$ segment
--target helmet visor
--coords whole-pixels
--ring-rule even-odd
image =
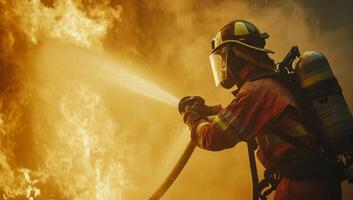
[[[228,49],[227,47],[223,47],[218,49],[212,53],[211,54],[209,57],[210,62],[212,71],[214,77],[215,85],[218,86],[219,86],[222,81],[223,80],[224,80],[226,76],[227,66],[227,57]]]

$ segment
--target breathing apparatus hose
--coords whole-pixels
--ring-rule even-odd
[[[174,182],[185,166],[192,154],[196,146],[193,141],[190,140],[190,141],[185,149],[183,153],[177,162],[172,170],[165,179],[164,181],[148,200],[159,200],[165,193],[170,187]]]

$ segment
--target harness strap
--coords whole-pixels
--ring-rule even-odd
[[[304,121],[304,127],[312,133],[318,139],[319,143],[325,151],[326,156],[332,157],[330,150],[323,141],[322,135],[320,134],[321,130],[321,122],[318,117],[316,112],[314,111],[309,98],[295,79],[296,78],[289,75],[285,77],[275,72],[267,72],[260,74],[253,74],[252,76],[248,77],[248,81],[254,81],[260,79],[265,79],[267,78],[275,80],[279,82],[287,88],[293,95],[295,99],[296,99],[303,114]],[[248,145],[248,151],[251,170],[253,181],[253,199],[255,200],[262,199],[260,200],[266,199],[266,196],[270,194],[276,187],[280,179],[280,174],[278,174],[278,171],[265,170],[265,178],[259,183],[254,155],[254,153],[249,147],[249,142]],[[299,150],[302,151],[311,151],[312,149],[302,141],[294,137],[288,133],[284,131],[273,130],[272,132],[281,139],[291,144]],[[337,166],[333,168],[340,168]],[[269,189],[265,189],[269,187]]]

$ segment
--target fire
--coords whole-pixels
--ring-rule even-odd
[[[306,49],[321,47],[335,50],[330,56],[339,55],[335,63],[340,66],[349,49],[337,47],[337,41],[320,32],[320,40],[312,40],[318,27],[308,26],[307,18],[301,6],[293,6],[294,12],[287,13],[292,3],[284,7],[263,9],[259,4],[231,0],[223,1],[216,5],[223,11],[211,16],[215,6],[213,2],[182,1],[54,0],[0,0],[0,177],[0,199],[67,200],[116,200],[145,199],[158,187],[170,170],[189,139],[189,132],[178,115],[176,109],[165,105],[176,106],[178,99],[155,84],[136,75],[130,64],[130,60],[147,63],[143,68],[144,72],[163,75],[168,85],[185,95],[200,95],[214,103],[228,104],[231,97],[224,92],[213,89],[211,73],[208,69],[209,40],[221,25],[234,18],[243,18],[252,21],[271,32],[270,48],[278,50],[276,60],[281,59],[288,47],[294,42]],[[168,199],[250,199],[251,190],[245,145],[221,153],[216,157],[201,151],[196,154],[194,160],[184,172],[184,178],[169,193]],[[127,66],[108,59],[109,50],[113,50]],[[288,31],[288,21],[292,21],[291,27],[297,27],[295,31]],[[153,98],[161,103],[150,102],[143,97]],[[211,186],[209,191],[203,190],[207,186]]]
[[[40,181],[32,178],[30,174],[30,170],[26,169],[20,169],[20,172],[23,174],[26,185],[27,183],[25,196],[30,200],[32,200],[34,199],[40,195],[40,191],[35,185]]]
[[[48,154],[46,160],[45,170],[51,177],[55,177],[53,181],[62,189],[66,196],[81,200],[88,199],[122,199],[121,189],[126,186],[124,181],[118,181],[126,179],[122,165],[122,158],[114,157],[116,143],[112,140],[117,138],[117,132],[115,124],[107,113],[101,98],[85,85],[75,85],[67,85],[67,91],[61,99],[57,102],[57,115],[60,120],[54,121],[52,137],[58,137],[51,146],[47,146]]]
[[[114,20],[121,20],[119,18],[122,8],[118,6],[114,8],[109,6],[109,0],[100,1],[100,3],[91,3],[87,7],[83,1],[64,0],[60,1],[54,1],[53,8],[45,6],[40,0],[33,0],[27,1],[15,0],[15,13],[21,17],[21,27],[24,32],[26,32],[31,42],[35,44],[46,38],[57,38],[86,47],[95,47],[100,46],[102,41],[111,25]]]
[[[3,36],[0,40],[0,67],[3,63],[0,80],[2,91],[0,101],[0,192],[4,199],[22,199],[35,200],[48,199],[99,200],[140,199],[146,192],[148,196],[154,186],[145,186],[143,177],[136,166],[148,169],[144,160],[149,154],[140,153],[146,151],[144,142],[132,147],[129,141],[143,131],[146,136],[147,128],[152,132],[156,132],[147,117],[142,116],[147,124],[142,130],[137,123],[128,131],[122,128],[119,119],[120,115],[130,116],[130,110],[122,109],[112,112],[107,97],[103,97],[97,85],[110,83],[118,91],[123,88],[172,106],[176,106],[178,99],[151,82],[141,78],[105,54],[103,44],[108,32],[112,29],[114,23],[119,23],[122,7],[107,0],[98,1],[76,0],[23,0],[0,1],[0,32]],[[120,95],[114,102],[124,99],[124,95]],[[64,44],[63,49],[54,44]],[[176,128],[170,125],[167,129]],[[174,152],[169,150],[168,156]],[[173,163],[171,159],[166,163]]]
[[[2,136],[10,135],[1,139],[15,139],[16,135],[11,135],[16,129],[20,129],[20,125],[16,122],[23,119],[11,118],[18,115],[22,116],[21,109],[28,106],[40,112],[28,117],[33,125],[34,144],[38,145],[32,148],[39,149],[41,162],[33,160],[34,168],[17,166],[11,152],[17,145],[12,143],[7,149],[2,140],[0,155],[0,165],[1,169],[0,180],[0,187],[4,199],[10,199],[25,198],[30,200],[39,199],[47,199],[54,195],[56,200],[62,197],[80,200],[97,199],[95,200],[123,199],[121,189],[128,185],[125,176],[121,157],[117,156],[115,145],[112,141],[118,132],[116,125],[107,111],[100,96],[82,82],[71,82],[60,88],[63,92],[58,101],[54,101],[50,90],[52,85],[37,85],[29,77],[25,78],[25,67],[16,51],[17,46],[33,50],[37,49],[49,40],[54,39],[86,48],[102,50],[102,43],[108,30],[114,22],[120,20],[121,6],[110,7],[109,0],[96,2],[92,1],[88,2],[83,1],[63,0],[53,1],[52,7],[44,5],[40,0],[32,0],[26,1],[17,0],[13,1],[0,1],[3,22],[1,31],[4,33],[5,39],[1,41],[1,60],[21,70],[19,80],[13,80],[30,86],[18,86],[17,91],[8,95],[16,94],[19,101],[14,101],[8,112],[5,112],[3,106],[0,117],[0,128]],[[25,104],[22,102],[31,97],[42,103]],[[32,54],[24,49],[21,55],[24,59]],[[51,117],[55,117],[55,121],[50,122],[46,120]],[[8,98],[15,99],[13,95]],[[18,41],[23,42],[17,45]]]

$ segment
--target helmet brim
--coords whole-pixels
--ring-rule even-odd
[[[227,40],[225,41],[224,41],[217,46],[217,47],[213,49],[211,53],[213,53],[223,46],[227,44],[238,44],[245,47],[258,51],[266,53],[274,53],[273,51],[268,49],[256,47],[245,43],[238,40]]]

